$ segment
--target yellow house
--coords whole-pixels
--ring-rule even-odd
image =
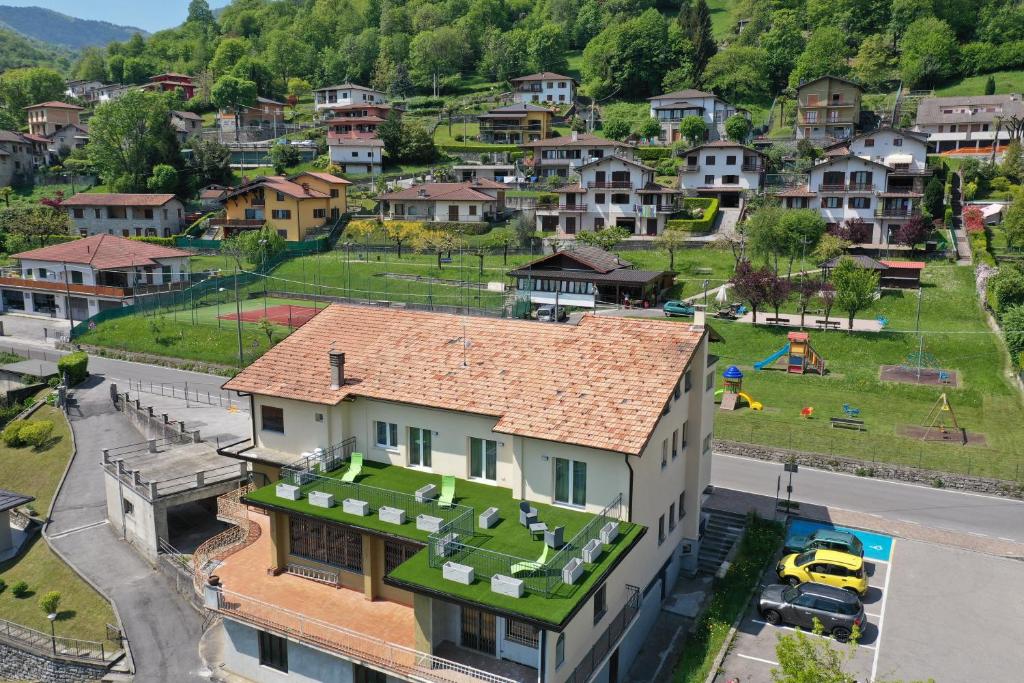
[[[797,119],[795,129],[796,139],[829,140],[841,140],[853,136],[860,121],[862,87],[853,81],[833,76],[827,75],[800,84],[797,89]]]
[[[244,230],[257,229],[268,223],[287,241],[301,241],[324,226],[334,222],[347,210],[347,187],[351,182],[328,173],[318,172],[303,172],[288,178],[281,176],[260,177],[228,193],[223,201],[227,217],[211,221],[211,225],[221,225],[225,238]]]
[[[487,143],[506,144],[520,144],[545,139],[551,136],[552,128],[552,112],[544,107],[531,104],[516,104],[511,106],[499,107],[479,116],[480,140]]]

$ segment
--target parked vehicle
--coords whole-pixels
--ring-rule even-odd
[[[773,625],[788,624],[811,630],[816,617],[822,625],[824,633],[831,634],[837,641],[846,642],[850,637],[855,626],[862,629],[865,622],[863,605],[857,596],[846,590],[811,582],[793,586],[775,584],[763,587],[757,608],[765,621]]]
[[[782,581],[794,586],[806,582],[816,582],[851,591],[863,596],[867,593],[868,585],[862,558],[855,555],[829,550],[814,550],[803,553],[788,555],[782,558],[777,567],[777,574]]]
[[[863,558],[864,552],[863,544],[857,536],[850,532],[824,528],[820,528],[807,535],[794,535],[787,538],[785,545],[784,554],[801,553],[808,551],[821,549],[842,552]]]
[[[695,307],[680,300],[669,300],[664,303],[662,309],[667,317],[676,316],[693,316],[695,311]]]
[[[537,313],[537,321],[550,322],[555,321],[556,317],[556,307],[553,305],[545,305],[538,308]],[[557,309],[557,320],[562,321],[567,320],[568,315],[564,307],[559,306]]]

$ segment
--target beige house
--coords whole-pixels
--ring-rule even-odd
[[[27,115],[30,134],[48,137],[65,126],[81,124],[80,113],[85,110],[77,105],[56,101],[50,101],[25,107]]]
[[[809,139],[817,141],[827,141],[841,140],[853,136],[860,122],[862,86],[847,79],[827,75],[801,84],[797,88],[797,117],[795,127],[796,139]]]
[[[702,313],[692,323],[586,316],[578,325],[464,318],[433,313],[331,305],[224,386],[251,397],[253,438],[221,452],[250,460],[272,482],[242,497],[250,539],[219,556],[217,585],[205,588],[205,605],[225,618],[224,666],[228,671],[257,681],[326,680],[497,683],[561,683],[616,679],[628,670],[661,606],[662,586],[672,584],[682,567],[695,567],[702,494],[710,479],[714,375]]]
[[[382,204],[381,212],[385,219],[392,219],[437,222],[479,222],[493,219],[499,212],[504,211],[506,184],[482,178],[475,178],[469,181],[458,183],[426,183],[380,195],[378,199]]]

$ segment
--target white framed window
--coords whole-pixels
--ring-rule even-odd
[[[658,528],[658,544],[659,546],[663,544],[666,538],[665,527],[665,516],[664,514],[659,517]]]
[[[679,437],[679,429],[673,431],[672,436],[672,459],[674,460],[678,457]]]
[[[674,502],[669,505],[668,520],[669,530],[670,534],[675,529],[676,525],[676,503]]]
[[[496,481],[497,441],[470,437],[470,477],[490,481]]]
[[[432,453],[431,449],[432,439],[432,431],[426,428],[410,427],[409,454],[409,464],[415,466],[430,468],[432,463]]]
[[[662,441],[662,447],[661,468],[664,469],[667,467],[668,462],[669,446],[669,442],[667,438]]]
[[[680,448],[685,448],[687,444],[687,434],[688,422],[684,421],[681,428],[681,433]]]
[[[398,428],[396,423],[392,423],[381,421],[375,421],[375,437],[377,446],[383,448],[395,448],[398,444]]]
[[[554,500],[559,503],[580,506],[584,506],[586,502],[587,464],[583,462],[561,458],[554,458],[555,466],[555,485]]]

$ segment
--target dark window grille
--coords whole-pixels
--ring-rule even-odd
[[[357,573],[362,573],[362,540],[361,535],[340,526],[322,521],[290,516],[289,533],[291,554],[301,558],[337,567]]]

